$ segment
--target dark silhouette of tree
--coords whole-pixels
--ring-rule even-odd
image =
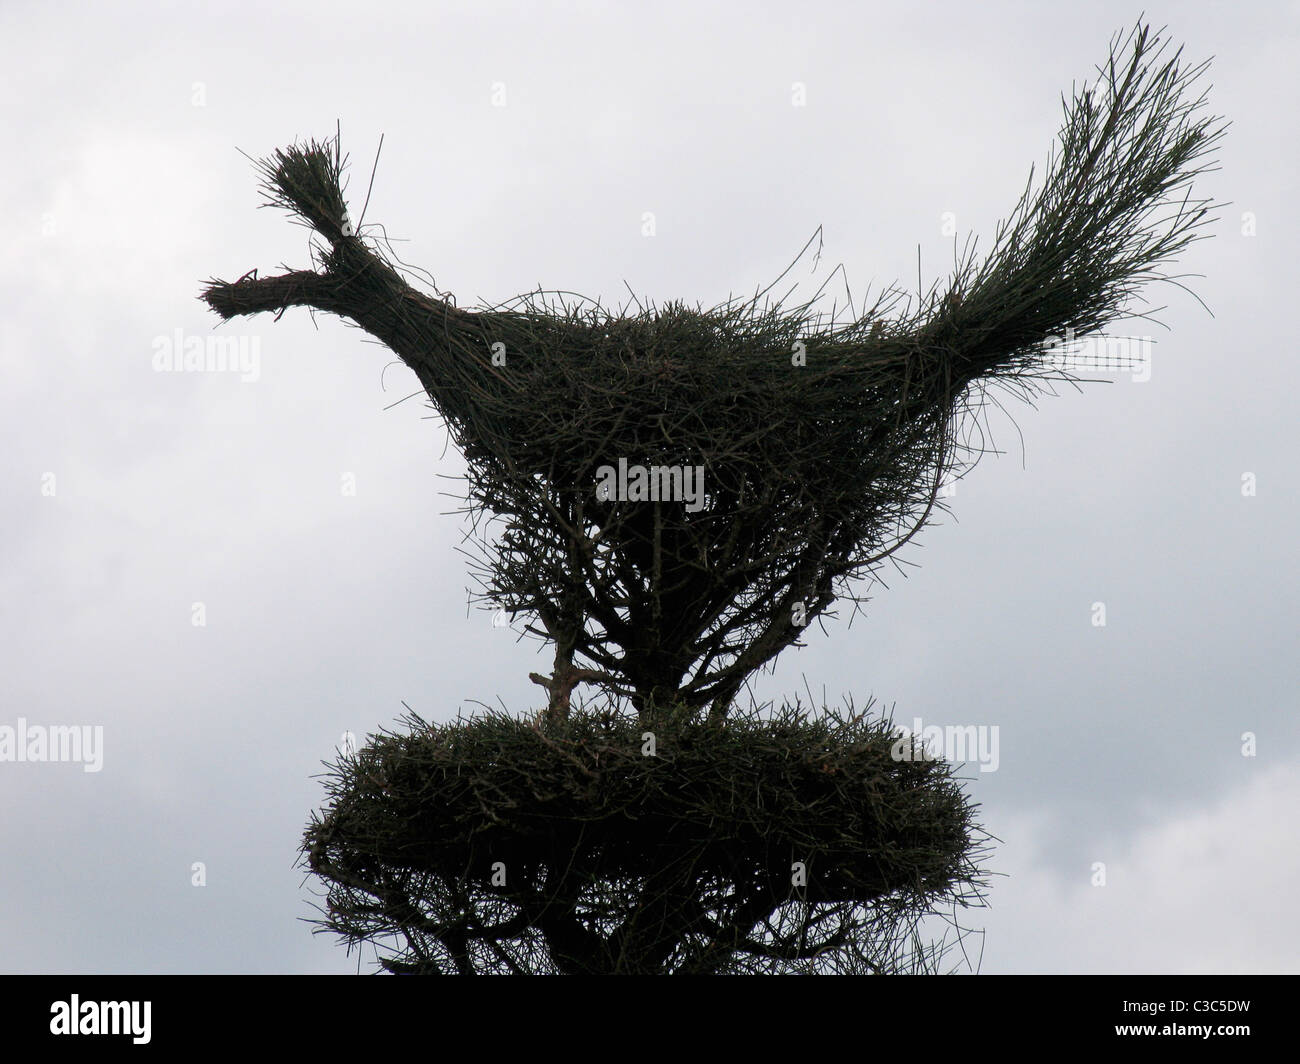
[[[539,293],[474,311],[409,284],[389,246],[352,225],[344,199],[339,141],[290,146],[260,164],[268,199],[313,229],[315,269],[208,284],[203,297],[223,319],[302,305],[344,317],[381,341],[411,367],[466,458],[480,599],[527,619],[527,631],[555,646],[543,712],[533,722],[498,714],[437,726],[410,715],[407,736],[382,735],[334,769],[329,810],[308,829],[303,853],[330,886],[327,927],[353,943],[400,936],[390,971],[665,972],[934,970],[942,955],[918,943],[917,923],[943,899],[966,905],[979,897],[981,844],[971,808],[942,762],[901,756],[893,731],[860,713],[809,720],[797,704],[769,716],[737,708],[742,687],[841,598],[862,605],[857,591],[941,509],[940,485],[976,460],[961,428],[994,383],[1029,394],[1049,380],[1074,379],[1050,358],[1065,338],[1099,332],[1207,225],[1211,202],[1190,200],[1190,183],[1224,128],[1186,93],[1206,65],[1186,70],[1142,24],[1113,45],[1097,82],[1066,103],[1060,145],[1037,192],[1031,183],[982,260],[970,243],[943,293],[934,288],[911,308],[895,290],[846,323],[763,294],[708,310],[675,303],[626,313]]]

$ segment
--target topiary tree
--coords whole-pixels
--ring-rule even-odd
[[[1095,333],[1123,314],[1139,287],[1197,237],[1212,204],[1190,199],[1189,184],[1224,128],[1185,93],[1206,65],[1186,70],[1142,24],[1113,45],[1098,80],[1067,103],[1059,147],[1037,192],[1030,186],[980,262],[971,244],[943,292],[934,287],[912,310],[895,291],[846,323],[762,294],[707,310],[678,303],[619,311],[539,293],[473,311],[410,284],[388,247],[349,220],[339,139],[284,148],[260,164],[267,198],[313,228],[315,268],[209,284],[202,296],[223,319],[304,305],[344,317],[380,340],[412,368],[466,458],[479,599],[527,619],[527,631],[555,647],[550,675],[531,674],[547,695],[535,720],[496,714],[434,726],[411,714],[405,735],[385,734],[334,767],[329,805],[305,834],[305,861],[330,886],[324,927],[355,943],[397,936],[388,970],[431,972],[671,972],[936,970],[944,950],[919,943],[918,922],[941,903],[969,904],[980,898],[983,836],[947,765],[901,749],[889,725],[854,712],[809,718],[798,704],[770,714],[738,709],[742,687],[840,598],[861,606],[860,588],[941,509],[940,485],[979,457],[962,439],[962,425],[993,382],[1031,392],[1047,380],[1074,379],[1052,358],[1064,338]]]

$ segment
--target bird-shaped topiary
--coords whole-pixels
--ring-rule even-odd
[[[969,874],[970,818],[940,770],[904,769],[879,754],[891,744],[858,719],[824,733],[736,718],[736,695],[839,598],[860,603],[854,584],[893,557],[943,505],[940,486],[975,456],[960,436],[963,419],[994,381],[1028,390],[1068,375],[1054,357],[1063,337],[1087,337],[1121,316],[1143,282],[1197,238],[1213,205],[1190,199],[1189,185],[1224,129],[1185,93],[1203,69],[1160,58],[1159,37],[1140,24],[1113,51],[1096,84],[1068,102],[1058,150],[1038,191],[1028,188],[982,261],[971,245],[946,287],[901,310],[897,291],[846,323],[762,294],[714,308],[641,305],[631,314],[537,293],[474,311],[412,285],[385,245],[352,223],[343,195],[339,140],[283,148],[260,165],[269,202],[292,211],[319,236],[316,269],[209,284],[202,297],[224,319],[303,305],[351,319],[410,366],[467,459],[470,512],[499,520],[481,539],[480,594],[555,646],[552,674],[532,676],[548,693],[539,721],[417,728],[410,742],[375,741],[359,768],[342,767],[333,812],[308,833],[312,867],[335,883],[333,927],[349,936],[403,930],[412,950],[394,970],[714,971],[797,964],[851,946],[863,911],[911,884],[910,913]],[[792,899],[780,893],[792,862],[818,870],[797,905],[848,907],[814,949],[797,920],[761,943],[753,928]],[[602,692],[606,715],[576,715],[572,695],[581,684]],[[859,951],[860,971],[879,968],[879,952]],[[498,883],[486,868],[512,866]],[[367,910],[378,923],[347,923]],[[382,903],[368,911],[358,889]],[[631,719],[607,715],[630,703]]]

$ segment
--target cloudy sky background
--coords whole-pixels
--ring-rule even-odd
[[[822,267],[798,273],[809,293],[841,262],[856,294],[914,282],[918,242],[927,286],[953,262],[944,211],[985,247],[1060,127],[1060,94],[1087,77],[1141,10],[1129,3],[512,5],[418,4],[78,5],[6,2],[0,10],[7,158],[0,180],[9,228],[0,255],[0,723],[102,725],[104,767],[0,762],[0,969],[10,972],[348,972],[359,958],[308,927],[316,894],[294,863],[302,830],[324,795],[317,776],[343,734],[393,726],[404,701],[427,718],[448,719],[483,702],[535,710],[538,647],[468,607],[455,478],[464,465],[417,395],[414,376],[358,330],[302,310],[225,327],[259,344],[260,375],[154,372],[157,338],[210,334],[216,320],[197,299],[203,280],[308,265],[307,232],[260,205],[251,156],[342,127],[356,218],[381,132],[385,143],[367,214],[464,306],[544,286],[622,303],[626,293],[712,304],[769,284],[822,224]],[[989,415],[997,447],[957,488],[952,513],[905,550],[910,567],[849,626],[847,607],[755,684],[757,698],[875,699],[900,721],[999,727],[998,771],[963,770],[995,846],[989,908],[962,915],[982,972],[1297,972],[1300,944],[1291,899],[1300,870],[1300,731],[1296,711],[1296,356],[1293,342],[1298,4],[1189,3],[1146,8],[1195,62],[1212,55],[1210,109],[1234,122],[1197,194],[1233,204],[1178,266],[1214,315],[1169,284],[1148,293],[1168,331],[1136,321],[1128,332],[1156,337],[1152,379],[1089,385]],[[807,84],[807,107],[791,106],[791,83]],[[657,235],[642,237],[642,212],[655,212]],[[192,863],[205,863],[207,886],[191,886]]]

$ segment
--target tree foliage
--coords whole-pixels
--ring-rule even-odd
[[[474,566],[481,600],[525,618],[527,630],[555,647],[544,712],[532,725],[490,717],[373,741],[358,765],[340,767],[331,811],[308,832],[311,867],[333,883],[329,926],[351,940],[394,931],[406,937],[394,971],[697,971],[898,969],[898,932],[944,893],[964,898],[975,835],[943,772],[883,757],[887,737],[784,716],[762,723],[736,714],[741,688],[841,598],[860,605],[862,588],[942,507],[940,485],[979,457],[961,431],[993,383],[1025,393],[1070,375],[1052,360],[1064,337],[1093,335],[1127,312],[1139,289],[1201,234],[1213,205],[1189,194],[1223,128],[1188,91],[1206,66],[1187,68],[1142,24],[1113,45],[1096,81],[1063,103],[1065,123],[1040,185],[1031,180],[985,256],[969,241],[949,281],[912,304],[894,290],[848,321],[764,293],[712,308],[636,303],[635,313],[542,292],[469,311],[445,293],[420,291],[386,244],[347,214],[339,140],[291,145],[259,164],[268,201],[313,230],[315,268],[209,284],[202,297],[224,319],[304,305],[348,319],[392,349],[412,369],[468,461],[467,507],[478,535]],[[611,469],[645,471],[657,493],[609,492]],[[815,870],[806,891],[790,893],[790,865],[801,861]],[[506,886],[494,885],[486,869],[497,860],[507,867]],[[574,707],[576,688],[595,695],[596,711]],[[656,731],[660,755],[639,753],[646,731]]]

